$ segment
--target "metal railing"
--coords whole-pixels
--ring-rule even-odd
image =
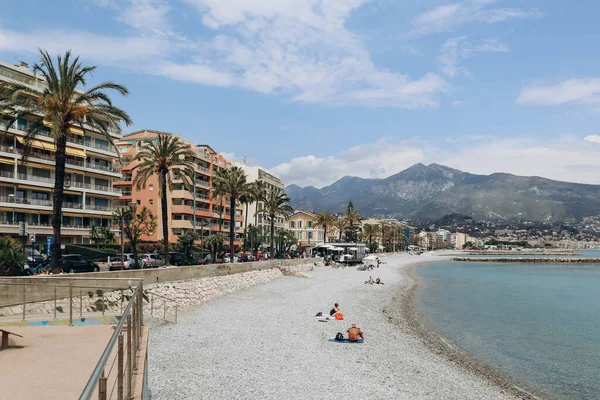
[[[176,301],[172,299],[166,297],[155,293],[149,293],[148,297],[150,302],[150,315],[153,317],[163,319],[163,320],[176,323],[178,315],[178,306]],[[169,319],[168,311],[172,311],[174,319]],[[174,303],[171,307],[167,307],[167,302]],[[159,302],[155,305],[155,298],[159,298]]]

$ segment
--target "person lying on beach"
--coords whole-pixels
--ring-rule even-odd
[[[363,340],[364,342],[364,334],[360,329],[356,327],[356,323],[352,323],[350,328],[347,331],[348,335],[348,339],[349,341],[354,342],[359,340],[359,338]]]
[[[383,285],[385,283],[381,282],[381,281],[379,277],[377,277],[375,281],[375,284],[379,284]]]
[[[370,275],[369,278],[366,282],[365,280],[365,284],[371,284],[371,286],[374,282],[374,281]]]
[[[330,311],[330,316],[332,316],[337,313],[340,312],[339,305],[338,303],[335,303],[333,308]]]

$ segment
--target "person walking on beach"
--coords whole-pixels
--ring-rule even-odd
[[[335,303],[333,308],[330,311],[330,316],[332,316],[337,313],[340,312],[339,305],[338,303]]]
[[[358,327],[357,329],[356,323],[352,323],[351,326],[352,327],[347,330],[348,336],[348,340],[351,342],[355,342],[359,340],[359,338],[363,340],[364,342],[364,334]]]

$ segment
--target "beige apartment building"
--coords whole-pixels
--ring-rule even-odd
[[[321,227],[315,227],[316,221],[316,214],[301,210],[289,216],[285,224],[285,228],[293,232],[297,239],[297,248],[306,250],[308,254],[312,248],[318,243],[324,243],[324,229]]]
[[[188,189],[182,180],[177,178],[177,171],[172,171],[172,177],[175,185],[174,190],[167,192],[168,211],[169,241],[173,243],[177,242],[178,237],[188,231],[195,231],[205,237],[220,231],[228,235],[230,226],[230,211],[228,199],[216,200],[212,195],[213,179],[219,170],[228,168],[228,161],[208,145],[203,144],[199,145],[185,141],[194,153],[195,173],[194,185]],[[147,183],[145,189],[137,190],[133,187],[133,180],[136,173],[134,168],[137,163],[134,159],[142,145],[150,141],[156,141],[159,135],[173,135],[172,133],[146,130],[141,130],[123,136],[117,144],[124,165],[122,169],[122,179],[116,182],[116,186],[121,188],[122,194],[119,200],[119,205],[123,206],[132,203],[147,207],[157,219],[158,227],[154,234],[142,239],[152,241],[164,240],[160,223],[162,216],[159,194],[158,181],[158,176],[151,177]],[[235,246],[240,246],[243,242],[243,208],[241,204],[237,209],[234,223],[236,227],[236,239]]]
[[[7,133],[0,136],[0,235],[17,236],[20,222],[26,223],[28,233],[35,233],[35,244],[45,244],[47,238],[53,234],[51,224],[52,204],[55,170],[55,145],[49,129],[31,141],[32,151],[27,161],[23,161],[22,156],[24,139],[28,125],[33,121],[33,117],[21,119],[8,128]],[[72,128],[69,132],[66,154],[66,169],[62,229],[62,243],[88,243],[90,226],[112,226],[113,207],[115,200],[121,196],[121,192],[113,183],[121,177],[116,150],[100,135],[85,125],[86,132],[79,128]],[[0,61],[0,81],[18,82],[39,90],[43,88],[43,81],[32,73],[24,62],[14,66]],[[121,134],[116,130],[111,132],[112,140],[120,140]],[[0,122],[0,128],[4,132],[7,127]]]

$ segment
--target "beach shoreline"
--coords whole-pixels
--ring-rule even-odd
[[[456,347],[443,338],[418,311],[416,296],[422,284],[421,279],[415,274],[414,269],[420,266],[431,263],[432,261],[410,263],[402,270],[403,280],[398,286],[394,297],[395,307],[389,308],[399,310],[402,318],[395,318],[394,322],[398,324],[405,323],[414,336],[420,340],[424,346],[433,353],[441,356],[467,373],[473,374],[485,380],[491,385],[499,389],[502,393],[509,394],[523,400],[549,400],[548,395],[537,393],[522,388],[505,376],[493,370],[470,354],[462,349]]]

